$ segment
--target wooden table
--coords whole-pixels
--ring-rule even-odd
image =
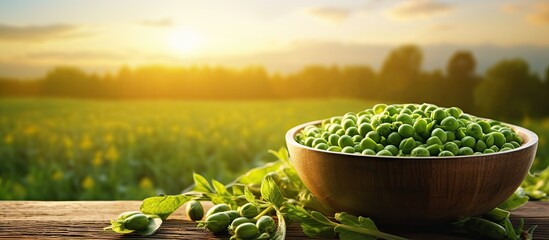
[[[0,201],[0,239],[134,239],[228,239],[227,236],[216,237],[201,229],[196,228],[196,223],[186,220],[182,208],[173,214],[162,226],[155,235],[145,238],[138,235],[120,235],[101,229],[109,225],[109,219],[113,219],[121,212],[139,209],[140,201],[83,201],[61,202],[31,201]],[[549,239],[549,202],[531,202],[522,208],[512,213],[512,219],[515,224],[521,218],[525,219],[526,226],[538,225],[535,235],[536,239]],[[431,229],[420,232],[400,232],[401,235],[415,239],[469,239],[464,237],[448,236]],[[303,234],[299,225],[294,224],[288,227],[287,239],[309,239]]]

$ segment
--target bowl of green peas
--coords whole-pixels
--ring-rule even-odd
[[[343,211],[371,218],[379,223],[405,225],[424,225],[448,222],[464,216],[477,216],[490,211],[511,196],[520,185],[532,164],[537,148],[538,138],[536,134],[522,127],[467,114],[457,107],[446,108],[425,104],[378,104],[369,109],[302,124],[291,129],[285,134],[291,162],[306,186],[319,201],[337,212]]]

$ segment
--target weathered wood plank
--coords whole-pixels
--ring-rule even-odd
[[[163,225],[159,231],[152,237],[144,238],[137,235],[119,235],[101,229],[109,225],[108,221],[124,211],[139,209],[140,201],[84,201],[62,202],[26,201],[0,201],[0,239],[129,239],[228,239],[228,236],[214,236],[201,229],[197,229],[195,223],[186,219],[182,209],[173,214]],[[539,202],[532,202],[512,213],[512,220],[516,223],[520,218],[524,218],[527,226],[538,225],[535,235],[537,239],[549,239],[549,203]],[[401,235],[415,239],[432,239],[451,240],[470,239],[465,236],[448,236],[435,229],[421,229],[415,232],[408,230],[397,230]],[[288,228],[288,239],[309,239],[302,232],[299,226],[294,224]]]

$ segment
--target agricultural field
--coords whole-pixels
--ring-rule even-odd
[[[275,159],[266,152],[270,149],[279,149],[285,145],[284,134],[291,127],[304,122],[360,110],[373,106],[372,102],[349,100],[238,101],[98,101],[55,99],[5,99],[0,101],[0,199],[70,200],[87,199],[141,199],[158,194],[174,194],[182,191],[191,184],[193,171],[226,182],[241,174],[247,169]],[[525,119],[513,122],[533,130],[541,137],[535,165],[536,170],[543,169],[549,162],[547,139],[549,135],[549,119]]]

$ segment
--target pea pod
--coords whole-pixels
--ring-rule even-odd
[[[235,230],[235,236],[239,237],[240,238],[251,238],[255,236],[259,233],[258,227],[255,224],[251,223],[241,223]]]
[[[275,231],[276,227],[276,224],[274,220],[269,216],[262,216],[257,220],[256,225],[260,232],[267,232],[271,233]]]
[[[207,211],[206,216],[207,219],[210,215],[220,212],[222,212],[231,210],[231,208],[226,204],[219,204],[215,205]]]
[[[258,215],[259,213],[259,208],[254,205],[250,203],[248,203],[242,206],[241,207],[239,211],[241,216],[244,217],[252,218]]]
[[[137,213],[139,214],[134,214],[124,219],[123,223],[125,228],[131,230],[135,230],[137,231],[146,229],[149,223],[149,217],[146,215],[142,213]]]
[[[188,216],[190,220],[195,221],[201,220],[204,216],[204,211],[203,207],[200,202],[193,200],[192,200],[187,203],[186,210],[187,216]]]
[[[214,234],[219,233],[226,231],[230,223],[230,219],[229,215],[224,212],[216,212],[218,213],[214,213],[207,217],[204,223],[206,228],[207,229]]]

